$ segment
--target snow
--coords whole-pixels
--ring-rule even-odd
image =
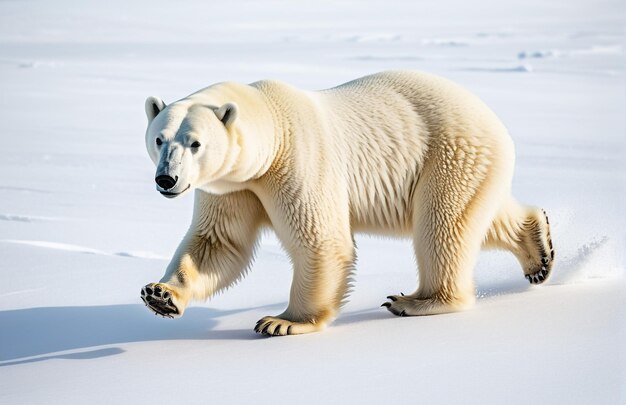
[[[259,2],[236,0],[226,3],[145,1],[0,1],[0,276],[0,403],[129,403],[144,400],[211,403],[384,403],[397,401],[435,403],[626,403],[626,330],[624,265],[625,131],[626,103],[624,36],[626,9],[622,1],[497,1],[377,2],[373,1]],[[148,282],[158,280],[190,221],[193,198],[166,200],[154,191],[152,164],[144,149],[144,99],[153,94],[171,102],[211,83],[226,80],[245,82],[274,77],[308,89],[328,88],[364,74],[390,69],[419,69],[449,77],[473,91],[489,104],[509,128],[518,149],[513,193],[522,201],[542,206],[550,215],[557,258],[554,276],[546,286],[529,286],[512,256],[498,252],[483,253],[476,269],[478,304],[468,312],[419,318],[396,318],[380,307],[386,295],[414,290],[417,277],[410,242],[359,236],[356,288],[338,320],[322,334],[266,339],[251,332],[256,320],[285,308],[290,281],[290,263],[273,234],[265,235],[254,267],[243,283],[205,303],[197,303],[178,321],[154,317],[140,304],[139,289]]]

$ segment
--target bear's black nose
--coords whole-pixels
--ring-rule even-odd
[[[156,183],[160,186],[158,187],[160,187],[165,190],[169,190],[175,186],[178,179],[177,175],[175,179],[168,175],[160,175],[155,178]]]

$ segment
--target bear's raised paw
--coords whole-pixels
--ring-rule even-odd
[[[542,264],[541,270],[535,272],[531,274],[526,274],[525,277],[531,284],[541,284],[548,279],[552,269],[547,267],[547,258],[542,258]]]
[[[157,315],[164,317],[172,318],[181,316],[181,314],[176,304],[175,305],[173,294],[169,291],[167,285],[151,283],[143,287],[141,291],[141,297],[146,306]]]
[[[551,274],[552,270],[555,253],[550,233],[550,223],[545,210],[541,210],[544,218],[544,223],[539,225],[533,233],[536,240],[537,250],[541,256],[540,259],[540,263],[537,263],[529,272],[525,274],[525,278],[532,284],[541,284],[547,280]]]

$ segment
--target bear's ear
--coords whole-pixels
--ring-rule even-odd
[[[150,123],[166,106],[162,99],[157,97],[151,96],[146,99],[145,104],[145,109],[148,120]]]
[[[215,110],[215,113],[218,119],[227,127],[228,127],[233,123],[237,116],[237,112],[238,108],[235,103],[227,103]]]

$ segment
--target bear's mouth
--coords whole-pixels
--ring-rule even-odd
[[[181,191],[176,193],[177,192],[161,191],[159,190],[160,193],[167,198],[174,198],[184,193],[190,188],[190,183],[185,189]]]

